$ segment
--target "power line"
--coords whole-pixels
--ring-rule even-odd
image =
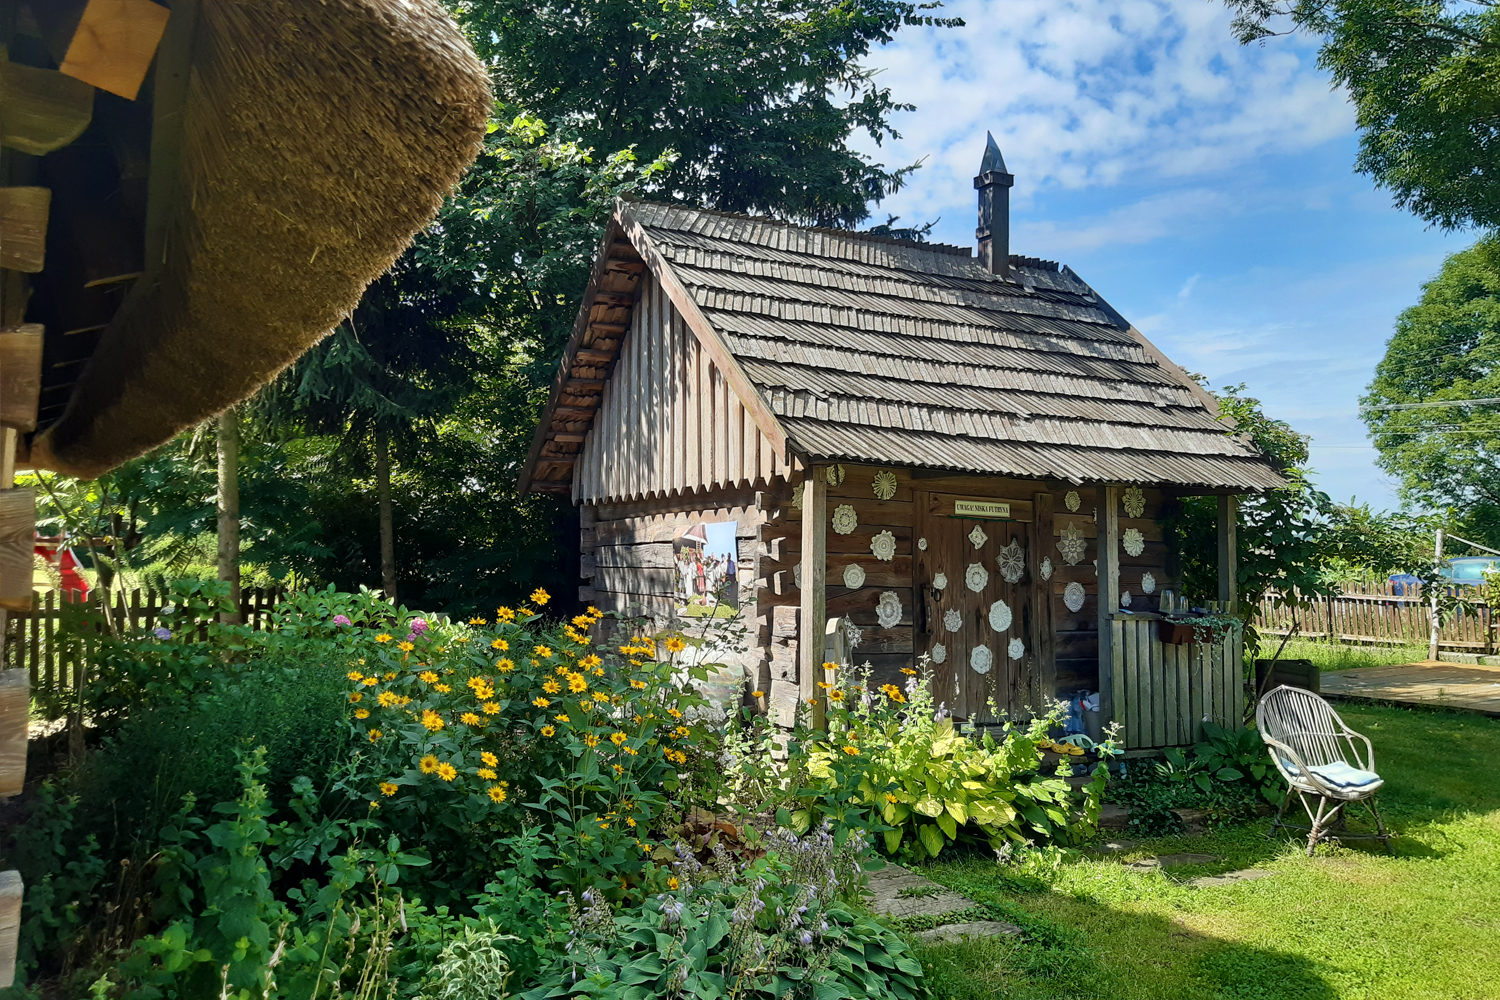
[[[1384,411],[1473,406],[1500,403],[1500,397],[1486,397],[1464,400],[1438,400],[1414,403],[1368,405],[1361,407],[1361,411]]]

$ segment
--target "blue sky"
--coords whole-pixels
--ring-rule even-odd
[[[1377,469],[1355,409],[1400,310],[1413,303],[1446,256],[1472,240],[1427,229],[1351,168],[1357,147],[1351,108],[1316,66],[1314,51],[1301,40],[1272,39],[1263,46],[1240,47],[1233,39],[1223,5],[1205,0],[955,0],[938,12],[967,20],[964,29],[907,29],[867,60],[898,99],[918,105],[894,121],[903,138],[871,152],[888,165],[926,160],[907,188],[877,208],[875,222],[894,212],[906,222],[939,220],[933,238],[965,246],[973,242],[975,196],[972,187],[988,129],[994,132],[1017,184],[1012,192],[1012,251],[1067,263],[1178,363],[1208,376],[1215,387],[1243,382],[1271,413],[1311,436],[1318,482],[1335,498],[1395,507],[1395,486]]]

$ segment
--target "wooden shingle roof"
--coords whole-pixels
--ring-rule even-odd
[[[645,259],[667,268],[714,330],[784,431],[790,449],[814,460],[849,460],[1071,481],[1155,484],[1214,490],[1255,491],[1281,486],[1284,480],[1248,442],[1227,434],[1208,395],[1124,320],[1069,268],[1013,255],[1010,280],[991,274],[965,251],[654,203],[621,202],[615,222]]]

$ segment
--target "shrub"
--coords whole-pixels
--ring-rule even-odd
[[[1180,808],[1205,809],[1210,823],[1250,819],[1263,802],[1279,806],[1286,789],[1268,754],[1268,750],[1255,729],[1229,730],[1209,721],[1204,723],[1205,741],[1189,749],[1167,748],[1161,761],[1141,761],[1127,765],[1124,777],[1111,787],[1111,799],[1131,807],[1131,826],[1144,834],[1174,833],[1182,825],[1172,810]]]
[[[767,856],[741,865],[720,850],[709,865],[702,864],[682,848],[662,893],[616,915],[603,897],[589,890],[572,909],[568,950],[545,970],[538,986],[521,995],[527,1000],[584,995],[603,998],[772,996],[781,997],[911,998],[925,995],[919,966],[898,934],[863,913],[857,894],[864,877],[860,862],[868,847],[857,831],[838,845],[827,824],[805,838],[783,830],[771,839]]]
[[[788,766],[791,799],[780,816],[794,830],[807,830],[828,818],[836,830],[857,828],[879,833],[886,852],[935,857],[948,845],[968,837],[998,849],[1007,843],[1087,835],[1097,821],[1106,772],[1102,764],[1095,767],[1093,781],[1077,793],[1060,777],[1043,775],[1041,745],[1057,720],[1056,712],[1007,729],[999,741],[987,732],[978,738],[956,731],[950,718],[935,710],[929,690],[930,677],[908,669],[911,678],[905,691],[891,684],[872,691],[867,675],[855,671],[846,684],[830,687],[827,732],[798,731]]]

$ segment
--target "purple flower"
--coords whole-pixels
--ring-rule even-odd
[[[335,625],[352,625],[350,619],[343,615],[336,615],[332,620]]]
[[[417,618],[412,621],[410,627],[413,633],[419,634],[428,630],[429,624],[425,619]]]
[[[162,627],[158,627],[153,630],[153,634],[159,639],[165,640],[172,638],[172,633],[168,628]]]
[[[420,638],[420,634],[414,631],[409,633],[405,638],[405,641],[412,642]]]

